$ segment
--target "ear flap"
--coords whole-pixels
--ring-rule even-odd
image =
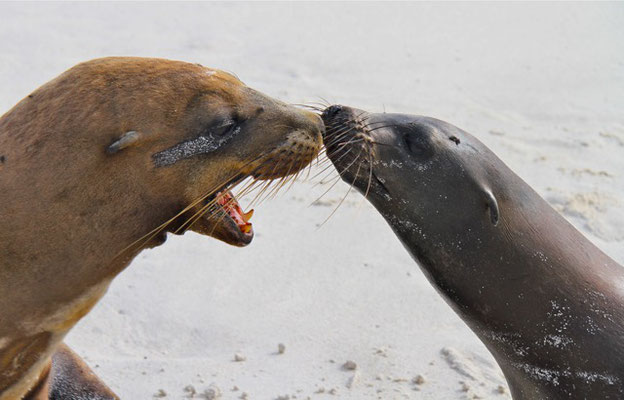
[[[499,209],[497,201],[495,197],[489,189],[484,189],[484,193],[487,206],[487,208],[489,211],[491,223],[495,226],[498,224],[499,218]]]
[[[135,131],[129,131],[124,134],[117,140],[107,147],[106,152],[109,154],[114,154],[138,142],[141,138],[141,134]]]

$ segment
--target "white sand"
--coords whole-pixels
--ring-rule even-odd
[[[351,3],[343,5],[275,4],[188,5],[0,4],[0,109],[5,111],[36,87],[79,61],[107,55],[158,56],[195,62],[232,71],[251,86],[289,102],[312,102],[322,98],[372,110],[425,114],[446,120],[476,135],[601,248],[618,261],[624,262],[624,46],[623,4],[493,5],[384,5]],[[356,194],[350,195],[329,223],[317,229],[348,188],[340,182],[317,206],[308,206],[325,188],[304,182],[258,208],[253,221],[257,236],[249,248],[237,249],[195,234],[170,238],[163,247],[142,253],[115,281],[102,302],[72,331],[67,340],[124,399],[149,399],[161,389],[167,398],[180,399],[192,393],[188,386],[206,398],[220,392],[223,399],[327,398],[356,399],[420,399],[509,398],[500,373],[488,352],[431,287],[379,215]],[[358,364],[356,371],[341,368],[348,359]],[[279,355],[277,344],[284,343],[286,351]],[[247,360],[234,363],[235,353]],[[412,381],[422,374],[421,385]]]

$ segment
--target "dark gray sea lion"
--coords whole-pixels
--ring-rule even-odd
[[[139,58],[106,58],[80,64],[39,88],[0,118],[0,400],[18,400],[47,378],[51,394],[77,386],[60,381],[86,375],[54,376],[82,370],[81,364],[74,357],[56,356],[50,370],[50,359],[69,330],[105,293],[112,279],[144,248],[162,244],[166,232],[180,233],[190,229],[242,247],[253,239],[249,213],[244,213],[228,189],[249,176],[264,181],[293,175],[315,158],[321,145],[322,120],[316,114],[293,107],[255,91],[230,74],[184,62]],[[105,390],[101,398],[111,398]]]
[[[624,269],[581,234],[483,144],[471,135],[448,123],[428,117],[393,114],[373,114],[342,106],[331,106],[323,112],[327,153],[345,181],[360,190],[384,217],[436,289],[485,344],[502,368],[514,399],[624,399]]]

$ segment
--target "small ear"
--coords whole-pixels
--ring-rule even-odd
[[[133,131],[129,131],[124,134],[117,140],[107,147],[106,152],[109,154],[114,154],[132,145],[137,143],[141,137],[140,133]]]
[[[484,193],[487,206],[488,210],[489,210],[491,223],[495,226],[498,224],[499,218],[499,209],[497,201],[495,197],[492,192],[488,189],[484,189]]]

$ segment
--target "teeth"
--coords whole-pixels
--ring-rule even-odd
[[[251,218],[253,216],[254,210],[252,209],[246,213],[242,213],[241,215],[243,220],[247,223]]]

